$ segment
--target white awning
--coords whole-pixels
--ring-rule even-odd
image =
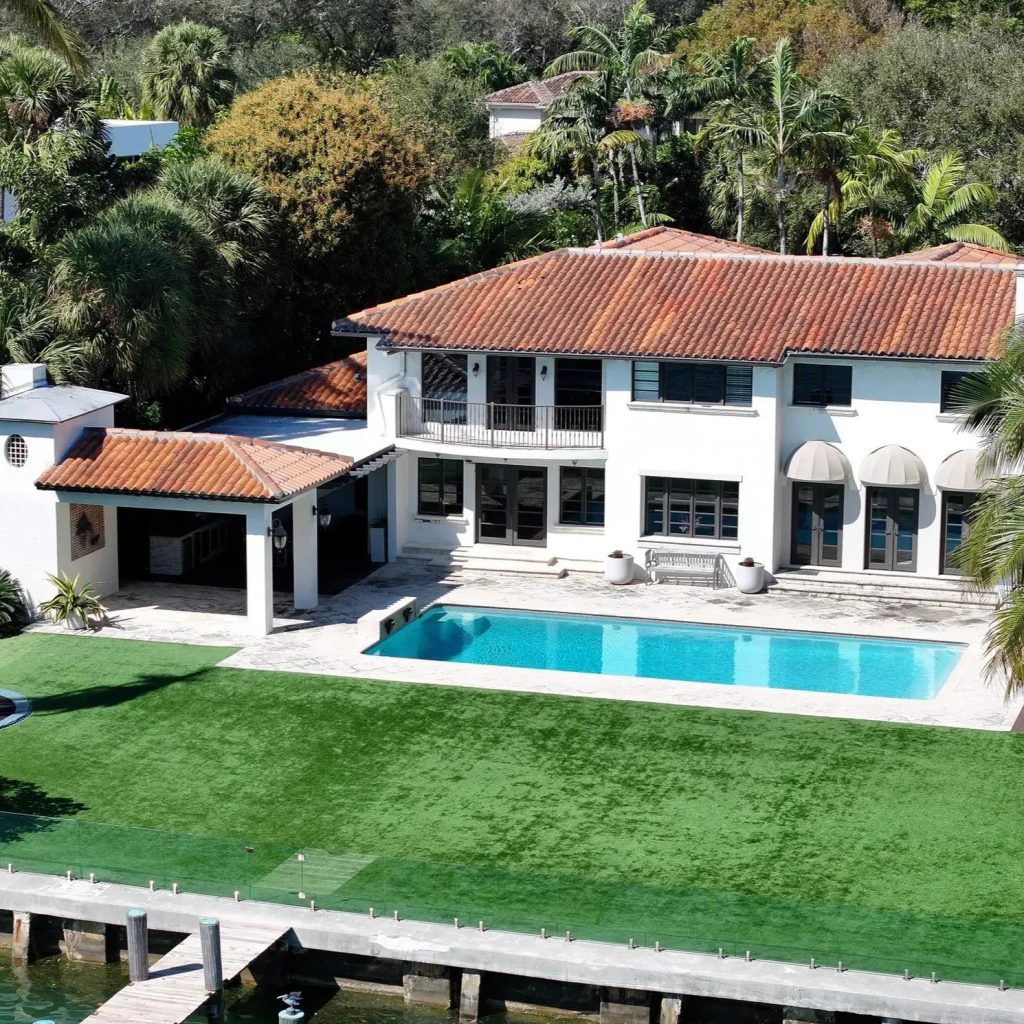
[[[804,443],[793,452],[786,467],[785,474],[790,480],[805,482],[842,483],[849,479],[852,470],[844,454],[832,444],[819,440],[812,440]]]
[[[861,482],[866,485],[914,488],[922,486],[926,480],[926,472],[923,464],[917,455],[903,447],[895,445],[887,445],[876,450],[868,455],[862,463],[859,474]]]
[[[940,464],[935,475],[936,487],[948,490],[976,492],[984,488],[991,478],[991,474],[980,464],[980,453],[976,450],[961,450],[950,455]]]

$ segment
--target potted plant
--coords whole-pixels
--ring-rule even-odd
[[[369,551],[370,561],[376,563],[382,563],[387,561],[386,539],[387,533],[387,519],[382,515],[378,515],[370,522],[369,537]]]
[[[741,593],[748,594],[760,593],[764,589],[765,583],[764,563],[756,562],[753,558],[748,556],[740,561],[735,568],[735,580],[737,588]]]
[[[62,573],[55,576],[49,575],[48,580],[56,589],[55,596],[40,604],[40,611],[50,616],[53,621],[59,623],[63,622],[69,629],[82,629],[102,624],[106,617],[106,610],[95,591],[95,584],[91,582],[80,583],[80,576],[71,578]]]
[[[632,555],[625,554],[620,550],[616,550],[607,555],[605,569],[605,577],[608,582],[617,585],[630,584],[633,580],[633,571],[634,561]]]

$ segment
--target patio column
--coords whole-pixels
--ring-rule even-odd
[[[318,532],[314,493],[301,496],[292,503],[293,533],[293,604],[296,611],[316,609],[318,605]]]
[[[273,631],[273,597],[272,542],[268,533],[271,522],[271,509],[265,505],[257,505],[249,508],[246,513],[246,547],[247,628],[254,635],[267,635]]]

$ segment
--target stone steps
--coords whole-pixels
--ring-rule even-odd
[[[408,546],[402,549],[401,557],[434,565],[469,572],[498,572],[545,578],[564,578],[569,571],[556,560],[541,550],[537,555],[508,556],[503,553],[483,554],[467,548],[447,549],[436,549],[423,546]]]
[[[864,572],[818,572],[806,570],[779,570],[775,575],[775,583],[769,586],[769,593],[783,595],[788,593],[830,597],[836,599],[855,599],[879,601],[900,601],[954,607],[993,608],[998,603],[995,593],[981,593],[967,589],[959,579],[906,576],[893,576]]]

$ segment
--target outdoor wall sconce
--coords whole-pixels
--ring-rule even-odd
[[[548,373],[549,372],[547,364],[543,364],[540,369],[540,377],[542,381],[547,379]]]
[[[474,362],[472,369],[472,373],[474,377],[478,377],[480,370],[480,362]]]
[[[273,519],[271,527],[268,527],[268,536],[272,538],[273,545],[276,550],[282,551],[286,548],[288,541],[288,535],[279,519]]]
[[[330,526],[332,519],[332,513],[325,509],[325,508],[314,505],[312,509],[312,513],[318,520],[320,526],[325,529]]]

